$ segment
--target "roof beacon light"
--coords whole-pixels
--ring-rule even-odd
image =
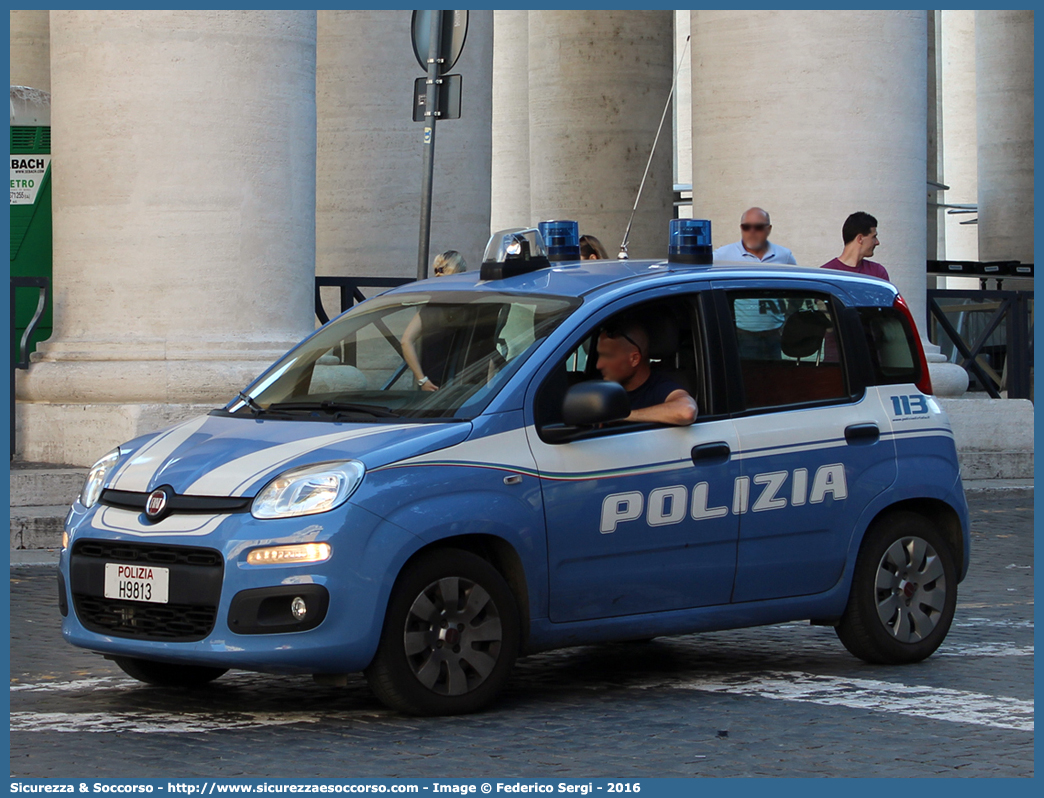
[[[673,263],[696,265],[710,265],[713,261],[713,255],[710,220],[684,219],[671,219],[669,229],[669,237],[668,260]]]
[[[577,221],[561,220],[554,221],[543,221],[538,224],[539,231],[547,245],[548,257],[551,262],[580,260],[580,250],[578,226]]]
[[[480,280],[498,280],[530,272],[550,266],[547,249],[540,231],[534,228],[527,229],[517,228],[498,231],[491,236],[487,245],[480,270]]]

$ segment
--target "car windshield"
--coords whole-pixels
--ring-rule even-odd
[[[235,415],[351,421],[379,419],[393,420],[468,419],[478,415],[526,357],[581,301],[564,297],[448,291],[425,293],[399,293],[373,299],[327,324],[265,373],[247,392],[240,394],[224,411]]]

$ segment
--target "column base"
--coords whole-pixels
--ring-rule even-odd
[[[921,341],[924,347],[934,394],[939,397],[960,397],[967,391],[969,380],[968,374],[964,368],[948,361],[946,357],[942,355],[938,346],[929,342]]]
[[[136,352],[100,351],[55,357],[59,345],[41,345],[41,351],[34,354],[28,370],[16,374],[16,398],[24,401],[63,404],[85,403],[98,404],[186,404],[209,402],[223,405],[298,342],[290,341],[280,345],[267,345],[250,349],[246,347],[212,351],[168,354],[151,352],[139,356]]]
[[[89,466],[108,451],[123,442],[206,413],[225,403],[199,404],[119,404],[115,403],[65,404],[34,402],[17,402],[13,409],[16,414],[16,459],[24,461]]]
[[[948,414],[954,433],[963,479],[1032,479],[1034,463],[1034,419],[1032,402],[1024,399],[995,399],[966,396],[961,398],[938,397],[939,403]]]

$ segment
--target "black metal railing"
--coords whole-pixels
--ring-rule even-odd
[[[335,287],[339,289],[340,308],[338,314],[348,310],[357,302],[365,301],[367,297],[362,293],[361,288],[393,288],[413,281],[415,278],[381,277],[357,277],[315,276],[315,313],[321,324],[327,324],[330,320],[330,316],[324,306],[320,290],[325,287]]]
[[[1009,278],[1034,279],[1034,264],[1017,261],[997,261],[927,260],[927,270],[928,274],[978,278],[981,290],[987,290],[987,279],[996,279],[996,290],[1002,290],[1004,280]]]
[[[1032,398],[1033,342],[1033,291],[1025,291],[928,289],[927,298],[929,339],[941,347],[944,353],[968,371],[970,376],[993,398],[1000,398],[1003,390],[1009,398]]]
[[[12,367],[10,377],[10,458],[14,458],[16,445],[15,441],[16,419],[15,396],[15,374],[18,369],[28,369],[30,357],[30,342],[38,327],[50,299],[51,282],[49,278],[36,276],[10,276],[10,339],[13,345],[17,333],[16,318],[16,293],[18,289],[37,289],[39,293],[37,307],[19,340],[17,354],[12,350]]]

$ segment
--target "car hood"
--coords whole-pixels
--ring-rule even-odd
[[[467,438],[473,428],[471,422],[399,423],[329,423],[310,421],[271,420],[208,415],[132,441],[119,447],[124,456],[105,487],[142,493],[167,484],[181,495],[252,497],[275,476],[289,469],[322,462],[355,459],[370,469],[457,444]]]

